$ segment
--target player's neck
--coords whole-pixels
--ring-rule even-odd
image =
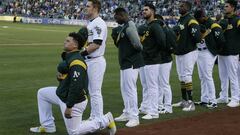
[[[124,23],[126,23],[130,21],[129,18],[125,18],[124,21]]]
[[[77,49],[70,50],[65,53],[70,53],[75,52],[80,50],[76,48]]]
[[[183,17],[189,14],[189,12],[187,12],[183,14],[180,16]]]
[[[98,13],[94,13],[89,19],[89,20],[93,20],[99,16],[99,14]]]
[[[227,13],[226,14],[227,17],[230,17],[234,15],[235,14],[234,10],[233,12]]]
[[[154,20],[155,20],[154,16],[152,16],[146,21],[149,23],[153,21]]]

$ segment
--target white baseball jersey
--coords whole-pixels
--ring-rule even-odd
[[[101,92],[102,83],[104,78],[104,75],[106,67],[106,62],[104,57],[103,56],[105,51],[107,35],[107,26],[105,22],[99,17],[98,17],[89,22],[89,23],[87,27],[88,31],[88,43],[90,43],[94,41],[95,40],[102,40],[102,43],[98,49],[88,55],[88,56],[93,58],[87,59],[86,58],[87,67],[88,65],[88,70],[87,70],[89,82],[88,87],[90,97],[91,105],[91,111],[90,118],[92,119],[101,117],[103,114],[103,98]]]
[[[103,56],[105,51],[107,35],[107,26],[103,19],[99,17],[98,17],[89,22],[88,27],[87,25],[88,33],[88,43],[90,43],[94,41],[95,40],[102,40],[102,43],[99,48],[87,56],[94,57],[96,57]]]

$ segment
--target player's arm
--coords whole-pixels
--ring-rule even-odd
[[[201,38],[200,27],[197,21],[193,19],[189,21],[188,25],[190,34],[193,39],[195,43],[200,43],[201,42]]]
[[[159,23],[154,23],[151,28],[151,30],[153,33],[154,38],[159,46],[160,49],[163,50],[166,48],[166,35]]]
[[[221,27],[223,31],[227,30],[228,24],[228,20],[226,19],[222,19],[219,23],[219,24]]]
[[[118,29],[122,28],[119,26],[117,27],[112,29],[112,33],[111,36],[114,42],[114,44],[117,48],[118,47],[117,40],[118,40],[118,36],[119,32],[118,34]]]
[[[140,25],[140,27],[139,25],[137,29],[140,40],[141,43],[143,43],[144,39],[144,32],[145,28],[144,25]]]
[[[87,48],[86,46],[85,51],[81,52],[81,55],[84,56],[85,56],[94,52],[95,51],[101,46],[105,35],[104,36],[105,31],[104,27],[105,29],[106,26],[100,23],[101,24],[96,24],[94,28],[92,29],[93,35],[93,42],[88,43]]]
[[[215,23],[214,22],[211,26],[211,29],[213,33],[214,37],[215,40],[217,44],[221,47],[223,46],[226,41],[224,35],[222,28],[219,24]]]
[[[138,35],[137,29],[135,25],[132,21],[129,21],[128,25],[129,23],[129,25],[126,29],[126,33],[131,43],[135,49],[141,51],[143,48],[142,43],[141,45],[140,39]]]
[[[82,56],[85,56],[89,54],[90,54],[96,50],[101,46],[103,40],[99,39],[95,39],[95,40],[92,41],[94,42],[88,43],[88,45],[85,49],[84,53],[82,54],[81,52]]]
[[[76,102],[77,101],[79,100],[79,96],[83,94],[84,92],[84,88],[87,77],[86,71],[87,67],[85,63],[83,61],[79,60],[74,60],[70,65],[69,75],[70,79],[69,91],[66,104],[67,106],[67,108],[72,108]]]

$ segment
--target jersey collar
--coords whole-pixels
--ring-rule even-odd
[[[97,18],[100,16],[98,16],[94,18],[89,20],[91,22]]]

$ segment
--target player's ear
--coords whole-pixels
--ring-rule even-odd
[[[73,46],[76,48],[78,48],[78,41],[73,40],[75,41],[74,42]]]

